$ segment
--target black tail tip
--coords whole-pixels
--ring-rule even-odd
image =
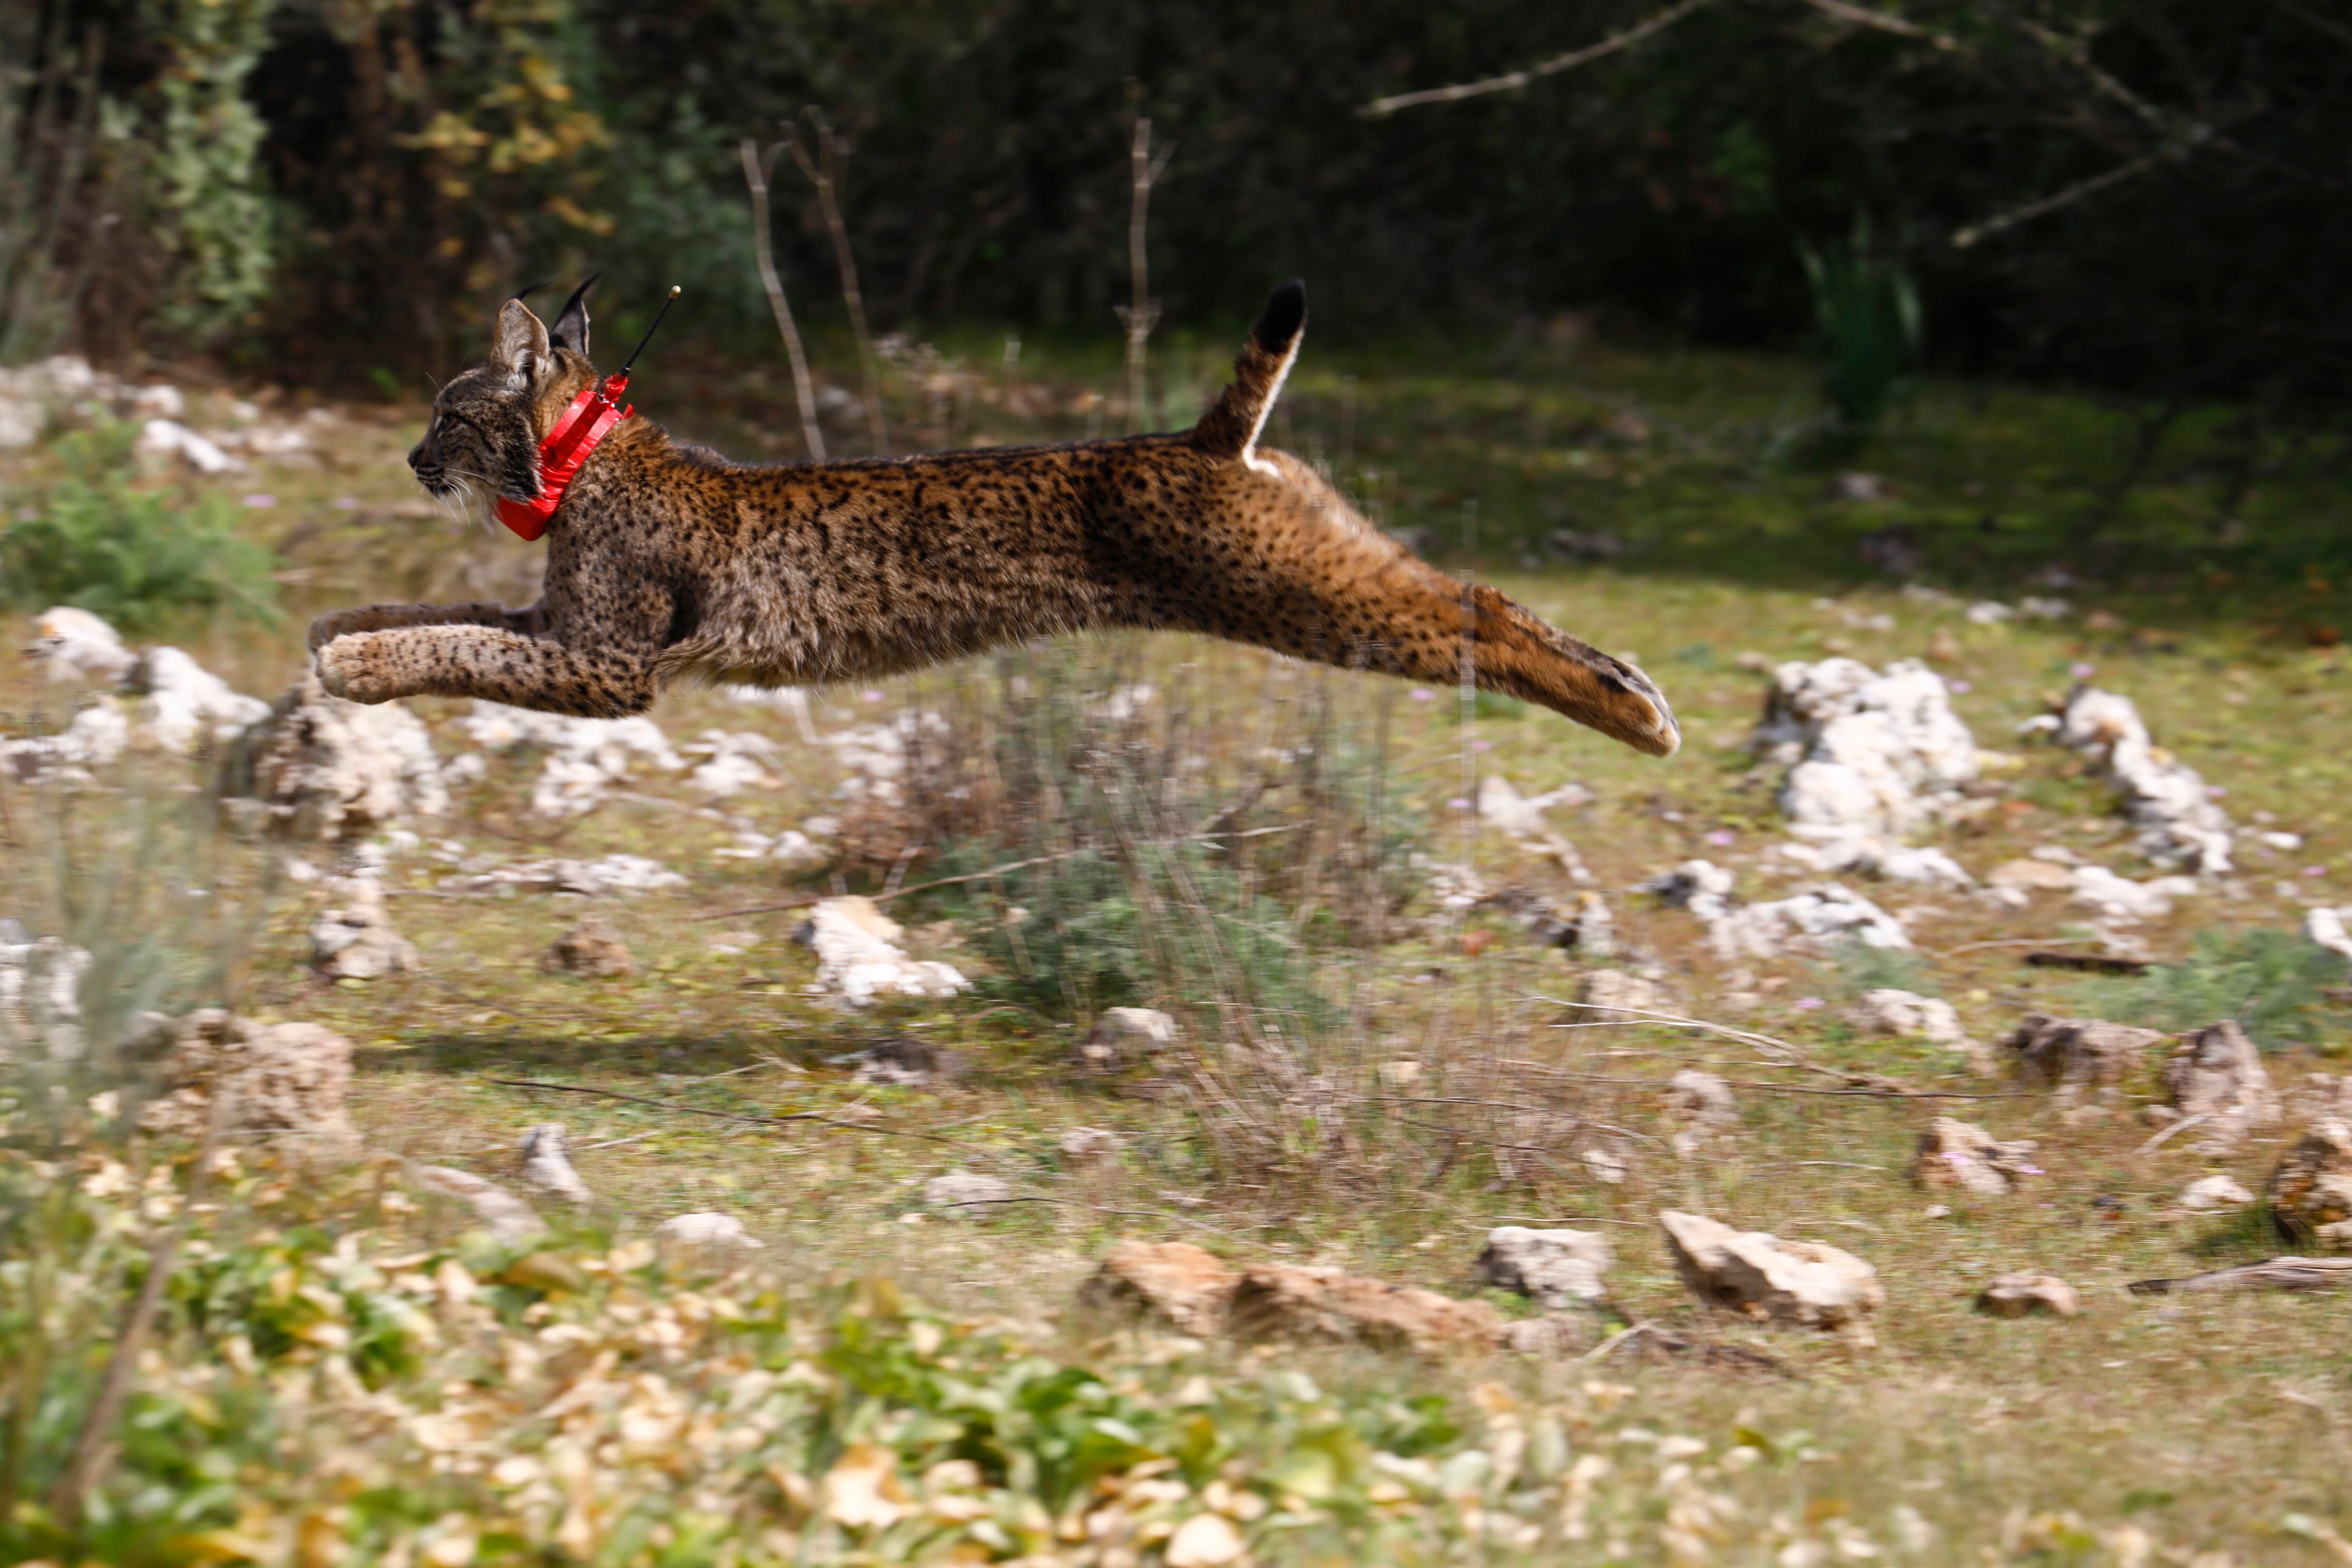
[[[1279,355],[1286,352],[1303,326],[1306,317],[1306,287],[1302,279],[1293,279],[1276,287],[1251,333],[1255,343],[1266,352]]]

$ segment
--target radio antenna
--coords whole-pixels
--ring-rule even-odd
[[[669,306],[682,292],[682,286],[673,285],[658,310],[653,321],[618,374],[625,380],[636,358],[641,355],[667,312]]]

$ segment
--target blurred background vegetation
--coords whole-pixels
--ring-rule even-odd
[[[541,277],[682,280],[709,339],[763,342],[737,143],[818,105],[851,141],[841,195],[877,331],[955,321],[1101,331],[1128,291],[1129,132],[1140,112],[1175,153],[1152,199],[1153,285],[1167,321],[1236,319],[1280,276],[1313,280],[1320,331],[1360,338],[1465,327],[1536,338],[1590,330],[1718,345],[1796,347],[1902,301],[1927,366],[2125,389],[2167,407],[2222,395],[2309,428],[2342,409],[2352,314],[2336,260],[2352,246],[2352,10],[2331,0],[2031,0],[2012,6],[1969,0],[1699,0],[1637,44],[1513,89],[1367,114],[1380,98],[1490,77],[1603,41],[1661,13],[1624,3],[1120,0],[0,0],[0,58],[7,73],[0,251],[7,360],[68,344],[97,355],[210,353],[288,381],[407,389],[471,349],[492,300]],[[814,189],[782,174],[775,235],[785,274],[823,324],[834,258]],[[1910,353],[1910,342],[1827,344],[1830,364]]]

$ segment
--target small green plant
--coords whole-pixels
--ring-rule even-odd
[[[2078,987],[2084,1012],[2144,1026],[2179,1031],[2200,1028],[2225,1018],[2236,1018],[2259,1047],[2268,1050],[2291,1043],[2315,1043],[2321,1031],[2326,1002],[2323,988],[2342,983],[2345,961],[2294,932],[2252,928],[2197,933],[2189,954],[2177,963],[2157,966],[2139,978],[2089,978]]]
[[[55,447],[67,476],[18,501],[0,534],[0,598],[27,610],[65,604],[89,610],[129,630],[140,630],[184,611],[225,612],[245,617],[274,621],[278,614],[273,553],[236,532],[235,510],[226,497],[208,490],[190,499],[131,482],[131,426],[112,426],[66,436]]]
[[[1799,249],[1811,281],[1823,357],[1823,388],[1843,435],[1858,437],[1874,428],[1888,410],[1902,375],[1917,356],[1921,341],[1920,308],[1916,289],[1903,264],[1876,247],[1867,216],[1857,216],[1850,239],[1816,249],[1801,243]]]

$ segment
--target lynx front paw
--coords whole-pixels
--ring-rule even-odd
[[[362,633],[338,636],[316,653],[316,668],[320,685],[330,694],[356,703],[378,704],[399,695],[384,668],[374,635]]]

